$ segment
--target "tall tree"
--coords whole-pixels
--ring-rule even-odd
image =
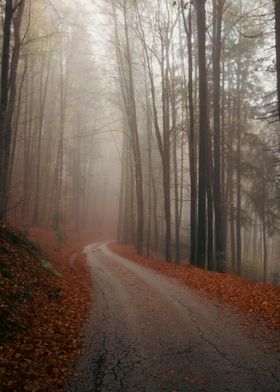
[[[125,51],[122,54],[120,50],[121,44],[118,30],[118,26],[116,10],[116,5],[112,2],[113,15],[115,30],[115,37],[117,48],[117,57],[119,74],[125,110],[130,136],[129,140],[131,144],[131,149],[133,154],[135,179],[136,193],[137,220],[136,223],[136,240],[137,252],[142,255],[144,247],[144,207],[143,184],[142,162],[138,126],[137,111],[135,93],[135,87],[133,63],[130,33],[129,14],[130,10],[128,1],[125,0],[119,4],[119,8],[122,10],[124,26],[123,24],[124,44]],[[131,229],[130,234],[135,230]],[[130,182],[131,187],[133,183]]]
[[[2,61],[1,70],[0,111],[0,216],[5,216],[7,210],[7,206],[9,190],[9,175],[11,163],[10,161],[11,155],[12,133],[13,132],[12,125],[16,99],[17,77],[17,73],[21,46],[20,31],[23,13],[25,4],[25,0],[21,0],[14,2],[11,0],[6,0],[5,7],[4,25],[3,32]],[[13,25],[14,46],[12,52],[12,57],[10,56],[12,27],[12,21]]]
[[[213,0],[213,104],[214,126],[214,193],[215,225],[215,255],[217,266],[217,270],[221,272],[224,270],[225,255],[223,233],[223,205],[221,183],[221,128],[220,117],[221,113],[220,110],[221,104],[220,99],[221,93],[220,83],[221,67],[221,39],[222,21],[223,9],[225,2],[224,0]]]
[[[275,38],[276,46],[275,44],[276,50],[276,62],[277,82],[277,105],[279,121],[280,121],[280,1],[278,0],[274,0],[274,4],[275,22]]]
[[[208,86],[206,60],[206,23],[205,0],[196,0],[197,22],[198,53],[199,79],[199,161],[198,208],[197,249],[197,265],[200,267],[205,267],[206,253],[206,243],[207,239],[206,230],[206,200],[207,178],[207,171],[208,127]]]
[[[3,29],[2,48],[1,76],[0,105],[0,216],[5,215],[6,211],[5,203],[7,190],[6,187],[6,183],[5,162],[7,161],[6,140],[7,137],[6,132],[6,126],[9,91],[10,53],[11,39],[11,30],[13,14],[13,0],[6,0],[5,4],[4,23]]]
[[[196,259],[197,237],[197,150],[195,134],[195,118],[194,113],[193,90],[193,62],[192,27],[192,5],[190,2],[189,8],[188,19],[185,14],[185,5],[183,0],[181,0],[181,10],[184,22],[184,26],[187,37],[188,59],[188,99],[189,121],[189,154],[190,176],[191,197],[190,206],[190,231],[191,235],[190,244],[190,262],[195,265]]]
[[[139,22],[140,36],[146,58],[147,68],[148,70],[151,92],[154,125],[157,143],[162,165],[163,191],[165,226],[165,260],[170,262],[172,258],[171,245],[172,226],[171,217],[171,143],[170,116],[170,52],[170,46],[171,40],[177,20],[173,20],[168,9],[167,20],[161,24],[160,18],[157,20],[160,45],[160,55],[156,55],[160,70],[161,80],[162,126],[162,133],[161,129],[157,106],[156,92],[156,88],[150,55],[151,49],[147,44],[146,37],[142,22],[138,5],[136,4],[136,8]],[[159,9],[161,10],[159,2],[158,3]]]

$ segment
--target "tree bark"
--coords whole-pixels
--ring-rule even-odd
[[[6,140],[7,136],[6,131],[7,111],[8,105],[10,77],[10,55],[11,33],[11,29],[13,13],[13,0],[6,0],[5,7],[4,23],[3,30],[2,53],[1,73],[0,94],[0,217],[4,217],[6,212],[6,205],[5,207],[7,189],[6,188],[6,181],[5,162],[7,161]]]
[[[42,135],[44,122],[44,118],[46,103],[49,81],[50,65],[50,61],[51,57],[49,57],[46,73],[45,81],[43,81],[45,66],[45,55],[43,55],[42,61],[42,65],[40,78],[39,95],[40,93],[39,102],[38,127],[37,152],[36,156],[37,160],[36,168],[35,197],[34,205],[33,222],[35,225],[39,223],[40,204],[41,194],[40,195],[41,189],[41,164],[42,156],[41,158],[42,140]]]
[[[222,19],[224,0],[213,0],[213,97],[214,131],[214,185],[213,190],[214,198],[215,220],[215,251],[216,267],[218,272],[224,272],[225,268],[225,255],[223,233],[223,205],[221,183],[221,139],[220,108],[220,79],[221,69],[220,65],[221,57],[221,35]]]
[[[236,194],[237,198],[236,211],[236,271],[238,275],[241,275],[241,256],[242,252],[241,247],[242,247],[241,236],[241,92],[240,71],[240,67],[238,67],[237,90],[238,88],[237,95],[237,109],[236,113],[237,117],[237,130],[236,128],[237,136],[236,161],[236,175],[237,173],[236,182]]]
[[[189,121],[189,158],[190,174],[191,190],[190,213],[190,233],[191,237],[190,241],[191,245],[190,252],[190,263],[195,265],[196,261],[197,237],[197,155],[196,151],[195,128],[194,113],[193,90],[193,59],[192,36],[192,5],[190,4],[189,12],[187,21],[184,11],[184,4],[183,0],[181,0],[181,7],[184,23],[185,31],[187,36],[188,58],[188,99]]]
[[[279,121],[280,121],[280,0],[274,0],[275,24],[275,30],[276,50],[276,62],[277,82],[277,105]]]
[[[196,0],[197,12],[198,45],[199,73],[199,179],[198,202],[198,227],[197,242],[198,240],[197,249],[197,266],[205,268],[206,250],[206,208],[207,168],[207,146],[208,142],[207,138],[208,132],[208,120],[207,116],[208,110],[208,93],[206,59],[206,25],[205,4],[205,0]]]
[[[179,265],[181,257],[180,240],[180,229],[179,192],[178,168],[177,147],[177,138],[176,115],[176,107],[175,84],[175,71],[174,73],[175,62],[174,47],[172,47],[172,71],[170,72],[171,82],[170,92],[171,112],[171,130],[173,146],[173,159],[174,181],[174,194],[175,202],[174,200],[175,218],[175,262]]]
[[[140,147],[137,119],[136,106],[134,83],[131,53],[130,44],[128,24],[127,15],[127,1],[125,0],[124,3],[124,24],[126,44],[126,50],[128,71],[129,85],[129,100],[131,112],[130,124],[132,133],[133,147],[135,170],[136,191],[137,211],[137,236],[136,240],[137,244],[137,250],[138,254],[143,254],[144,240],[144,211],[143,188],[143,182],[142,167]]]
[[[118,243],[122,243],[123,239],[123,229],[124,219],[125,207],[124,203],[125,191],[125,172],[126,158],[125,160],[126,152],[125,140],[126,136],[124,134],[122,137],[122,144],[121,165],[121,175],[120,186],[119,205],[118,216],[117,237],[117,241]]]

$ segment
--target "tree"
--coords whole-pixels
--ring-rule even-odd
[[[197,265],[200,267],[204,267],[206,258],[206,242],[207,238],[206,231],[206,199],[207,181],[208,131],[208,85],[207,78],[206,55],[206,29],[205,0],[196,0],[197,22],[198,50],[199,72],[199,153],[198,202],[198,213],[197,256]]]
[[[171,249],[171,237],[172,233],[171,216],[171,140],[170,117],[170,44],[174,29],[177,22],[177,18],[173,21],[169,12],[167,14],[167,20],[162,21],[162,26],[158,18],[158,34],[160,49],[160,55],[155,55],[160,69],[161,83],[162,122],[162,133],[161,130],[156,99],[156,90],[153,71],[150,56],[150,49],[147,43],[138,6],[136,7],[139,24],[139,34],[146,58],[146,62],[148,70],[152,101],[154,126],[158,148],[160,154],[162,166],[163,192],[165,224],[165,260],[170,262],[172,258]],[[161,9],[159,6],[159,13]]]
[[[1,74],[1,84],[0,107],[0,216],[5,215],[6,211],[7,183],[7,173],[8,151],[10,147],[9,143],[11,129],[7,129],[8,117],[8,113],[10,80],[10,57],[11,35],[12,20],[14,11],[13,6],[13,0],[6,0],[5,5],[2,51]],[[11,106],[9,112],[11,113],[13,109]]]
[[[213,106],[214,128],[214,198],[215,220],[215,254],[217,265],[217,270],[221,272],[225,269],[225,255],[223,233],[223,205],[221,185],[221,130],[220,117],[221,113],[220,109],[221,105],[220,99],[221,93],[220,83],[221,67],[220,63],[221,61],[221,39],[222,21],[223,9],[225,2],[224,0],[213,0],[213,77]]]
[[[191,234],[190,245],[190,263],[195,264],[196,260],[197,238],[197,150],[195,132],[194,106],[193,97],[193,68],[192,27],[192,5],[190,2],[189,8],[188,19],[185,15],[185,6],[183,0],[181,0],[181,10],[183,17],[185,30],[187,37],[188,59],[188,99],[189,121],[189,156],[191,197],[190,206],[190,230]]]
[[[280,1],[278,0],[274,0],[274,4],[275,22],[275,38],[276,46],[275,44],[276,50],[276,63],[277,83],[277,96],[278,108],[277,106],[279,119],[280,122]]]
[[[128,124],[130,131],[130,138],[133,155],[135,170],[136,195],[137,213],[137,227],[136,244],[138,253],[142,255],[144,244],[144,213],[143,190],[143,185],[142,164],[140,146],[138,129],[137,112],[135,94],[134,80],[132,59],[131,46],[129,34],[128,11],[129,13],[128,2],[124,0],[120,7],[122,9],[124,24],[124,40],[125,50],[124,59],[118,58],[119,64],[120,80],[125,82],[126,91],[123,90],[123,96]],[[118,51],[120,44],[116,28],[115,26],[115,34],[117,49]],[[115,25],[117,27],[116,12],[115,5],[112,3]],[[127,80],[123,81],[123,75],[127,75]],[[123,64],[123,60],[125,61],[125,65]]]

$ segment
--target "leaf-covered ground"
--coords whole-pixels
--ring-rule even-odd
[[[275,330],[280,330],[280,287],[269,284],[258,283],[236,276],[228,274],[222,274],[201,269],[188,265],[178,265],[172,264],[159,260],[148,260],[141,256],[137,255],[135,248],[132,246],[113,243],[109,245],[112,251],[124,257],[134,261],[146,267],[152,268],[156,271],[164,274],[176,279],[206,295],[212,299],[217,299],[225,305],[244,311],[254,320],[264,321],[266,325]]]
[[[38,229],[32,231],[31,235],[37,242],[30,242],[21,232],[15,231],[1,222],[0,227],[0,372],[0,391],[20,391],[63,391],[67,378],[72,371],[74,362],[80,351],[79,340],[80,327],[87,317],[90,301],[90,276],[83,253],[79,253],[73,262],[69,264],[69,258],[73,253],[82,251],[77,240],[75,246],[61,245],[53,233]],[[40,241],[43,248],[48,251],[48,256],[40,250],[38,245]]]

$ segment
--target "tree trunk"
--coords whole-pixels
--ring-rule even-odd
[[[29,58],[27,53],[25,59],[27,70],[27,81],[26,86],[25,109],[24,124],[23,153],[23,197],[22,214],[23,222],[27,222],[30,217],[31,188],[32,184],[31,177],[33,173],[33,168],[31,164],[32,154],[32,147],[31,142],[33,127],[34,105],[34,78],[32,77],[34,68],[34,64]]]
[[[220,65],[221,57],[221,35],[222,19],[224,0],[213,0],[213,101],[214,123],[214,185],[213,190],[214,198],[215,220],[215,255],[217,271],[224,272],[225,268],[225,255],[223,235],[223,205],[221,185],[221,135],[220,112],[220,77],[221,69]]]
[[[41,192],[41,164],[42,156],[41,158],[42,140],[42,134],[43,130],[44,118],[46,103],[48,87],[49,83],[50,63],[50,56],[49,58],[46,72],[46,78],[44,82],[43,81],[45,66],[45,55],[43,55],[42,61],[42,65],[40,77],[40,81],[39,92],[40,96],[39,101],[38,136],[37,145],[37,159],[36,170],[35,195],[33,219],[33,222],[35,225],[39,223],[39,219]]]
[[[181,0],[181,5],[182,13],[184,20],[184,25],[187,37],[188,57],[188,91],[189,125],[189,155],[190,177],[191,194],[190,209],[190,233],[191,237],[190,241],[191,245],[190,252],[190,263],[195,265],[196,259],[197,237],[197,161],[195,134],[194,109],[193,94],[193,60],[192,37],[192,5],[190,4],[188,19],[188,22],[185,16],[184,9],[184,4],[183,0]]]
[[[159,250],[159,236],[158,217],[158,205],[157,188],[156,179],[154,174],[153,173],[152,182],[153,204],[153,230],[154,242],[153,247],[156,252]]]
[[[54,196],[53,213],[53,220],[52,224],[54,229],[57,230],[59,229],[62,222],[62,216],[61,205],[62,195],[63,173],[64,142],[64,130],[65,126],[66,106],[67,95],[68,81],[68,77],[67,70],[63,70],[63,63],[62,48],[61,46],[60,59],[60,107],[59,130],[58,145],[54,177],[53,198]]]
[[[207,266],[209,270],[214,270],[214,237],[213,226],[214,222],[213,209],[213,169],[212,148],[211,137],[208,133],[207,156],[207,164],[206,168],[207,178]]]
[[[223,216],[223,240],[224,244],[223,244],[225,256],[225,260],[227,256],[227,244],[228,222],[228,195],[226,183],[227,166],[226,165],[226,142],[227,140],[225,126],[226,128],[226,112],[225,114],[226,104],[225,82],[226,76],[225,61],[223,58],[222,69],[222,110],[221,117],[222,115],[221,124],[221,184],[222,194]]]
[[[131,53],[128,27],[127,14],[127,1],[125,0],[124,3],[124,16],[126,44],[126,50],[128,70],[129,84],[129,100],[131,111],[131,127],[133,143],[133,148],[135,168],[136,193],[137,209],[137,236],[136,240],[137,244],[137,250],[138,254],[143,254],[144,238],[144,212],[143,189],[143,183],[142,168],[140,146],[139,140],[137,118],[133,74]]]
[[[172,71],[170,72],[171,82],[170,92],[171,112],[171,120],[172,122],[171,127],[171,131],[173,146],[173,159],[174,181],[174,194],[175,202],[174,200],[175,212],[175,261],[178,265],[180,263],[181,255],[180,256],[181,251],[180,246],[180,228],[179,205],[179,190],[178,171],[177,148],[177,139],[176,116],[176,107],[175,84],[175,71],[174,73],[175,61],[174,48],[172,45]]]
[[[261,210],[262,230],[263,251],[263,282],[266,283],[267,281],[267,247],[266,226],[266,189],[267,185],[265,179],[265,166],[264,159],[263,157],[262,164],[262,203]]]
[[[7,137],[6,132],[6,127],[7,113],[9,93],[10,81],[10,52],[11,30],[12,21],[13,13],[13,0],[6,0],[5,7],[4,24],[3,29],[2,52],[1,74],[0,93],[0,217],[4,216],[6,212],[6,208],[5,204],[7,191],[5,182],[6,182],[5,162],[7,161],[6,140]]]
[[[12,124],[14,115],[16,98],[17,90],[17,74],[20,52],[21,43],[20,32],[21,23],[25,4],[25,0],[23,0],[17,8],[18,9],[17,13],[13,16],[13,25],[14,45],[11,62],[10,68],[9,83],[9,95],[8,104],[5,117],[4,124],[4,152],[5,150],[4,159],[4,187],[3,208],[6,212],[7,208],[10,184],[9,179],[9,175],[11,167],[11,160],[12,140],[13,133]]]
[[[13,133],[12,135],[11,150],[10,160],[8,171],[8,190],[11,194],[10,190],[10,186],[14,168],[14,162],[16,153],[17,141],[18,132],[20,115],[21,115],[23,103],[22,98],[24,89],[24,85],[26,77],[27,71],[27,64],[25,60],[24,62],[24,67],[21,79],[18,90],[19,90],[18,94],[17,109],[15,117]]]
[[[198,227],[197,242],[198,240],[197,249],[197,266],[205,268],[206,250],[206,207],[207,169],[206,164],[207,166],[208,122],[207,114],[208,112],[208,86],[207,79],[206,56],[206,25],[205,4],[205,0],[196,0],[197,12],[198,45],[199,65],[199,180],[198,203]]]
[[[153,178],[152,155],[152,123],[150,103],[149,97],[147,77],[145,71],[145,95],[146,117],[147,136],[148,156],[148,185],[147,183],[148,191],[148,217],[147,230],[146,253],[146,257],[148,258],[150,257],[151,239],[152,214],[152,184]]]
[[[241,117],[241,92],[240,79],[238,75],[238,84],[237,89],[238,87],[237,106],[237,138],[236,161],[237,185],[236,191],[237,196],[236,215],[236,271],[238,275],[241,275],[241,234]]]
[[[280,120],[280,1],[278,0],[274,0],[275,22],[275,30],[276,50],[276,62],[277,82],[277,103],[279,122]]]
[[[227,183],[229,206],[229,213],[230,235],[231,257],[231,272],[235,274],[236,268],[236,255],[235,232],[235,221],[234,202],[234,198],[233,175],[233,134],[232,129],[229,133],[228,146],[228,174]]]
[[[125,141],[126,137],[127,136],[123,135],[122,140],[122,144],[121,165],[121,177],[120,188],[119,205],[118,216],[117,237],[117,241],[118,243],[122,243],[123,239],[123,231],[125,207],[124,203],[125,191],[125,176],[126,158],[125,160],[126,152],[126,139]]]
[[[165,261],[171,261],[171,211],[170,188],[170,140],[169,117],[169,89],[166,85],[166,77],[169,73],[169,68],[165,69],[164,58],[169,54],[167,48],[164,54],[164,42],[161,41],[162,52],[161,55],[161,65],[160,63],[161,70],[162,92],[162,106],[163,120],[162,118],[163,126],[163,135],[161,135],[156,102],[156,92],[153,73],[148,51],[145,40],[145,35],[142,26],[138,8],[137,11],[142,38],[143,47],[146,59],[150,83],[154,125],[157,142],[162,164],[163,186],[164,207],[165,225]]]

